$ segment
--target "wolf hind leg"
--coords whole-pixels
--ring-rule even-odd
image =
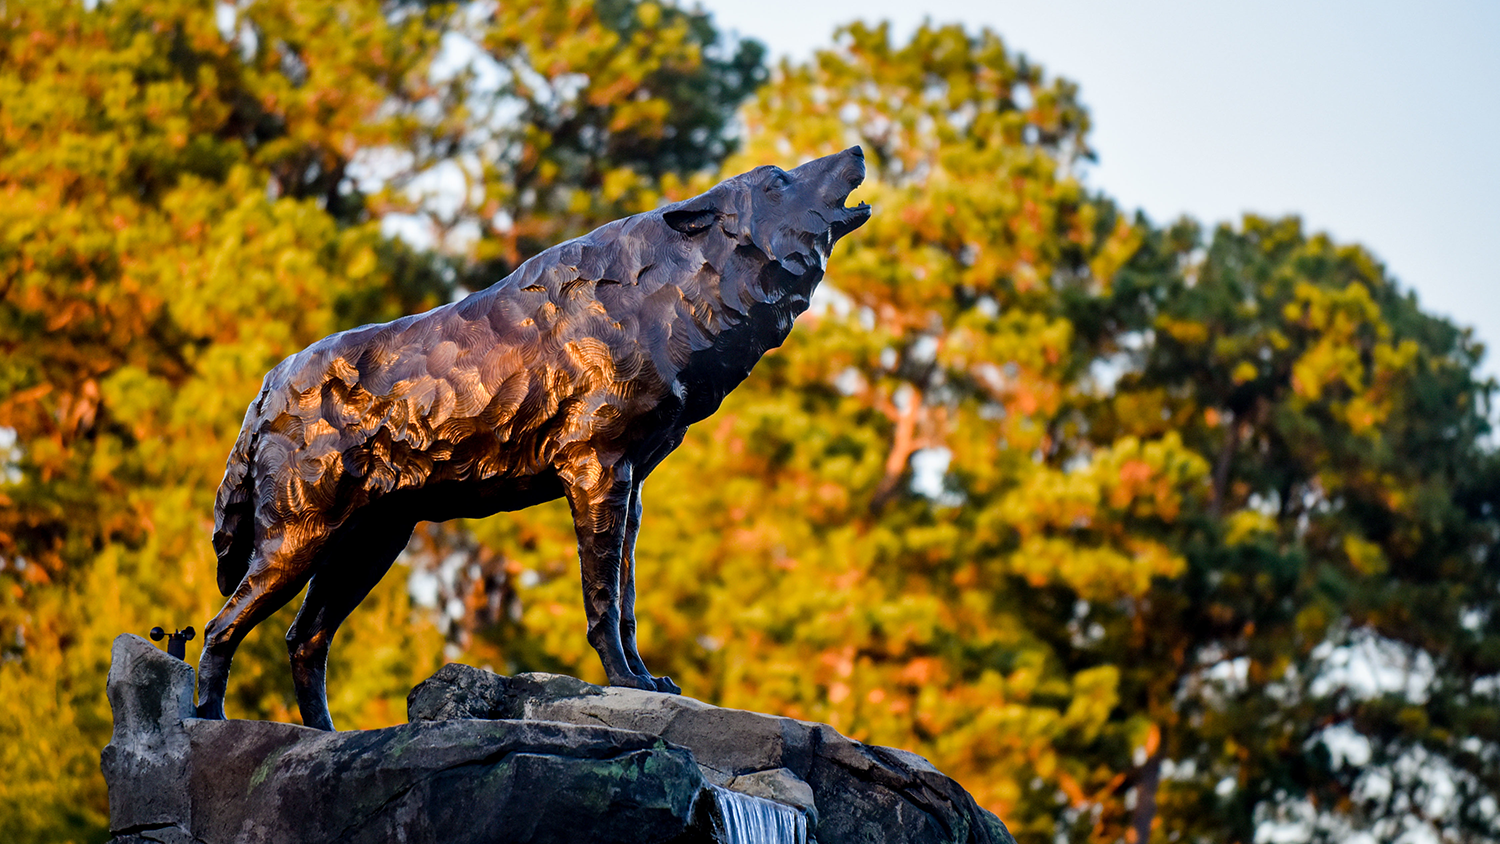
[[[638,651],[636,638],[637,624],[635,613],[636,589],[636,576],[635,545],[641,522],[642,510],[641,490],[642,482],[638,480],[633,485],[630,502],[628,506],[626,528],[622,552],[620,578],[620,634],[623,649],[627,663],[634,673],[650,677],[651,675]],[[682,689],[669,677],[652,677],[656,691],[680,695]]]
[[[307,583],[317,542],[294,547],[283,538],[274,552],[268,555],[259,548],[251,555],[246,574],[234,589],[220,612],[205,626],[202,652],[199,665],[197,715],[201,718],[221,720],[225,717],[224,701],[231,662],[238,647],[248,632],[287,603]]]

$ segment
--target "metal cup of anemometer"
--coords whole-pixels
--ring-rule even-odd
[[[185,643],[195,637],[195,630],[191,626],[168,635],[160,626],[152,628],[149,635],[153,641],[161,641],[164,637],[167,638],[167,655],[180,659],[185,660]]]

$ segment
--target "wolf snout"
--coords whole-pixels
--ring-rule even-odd
[[[847,176],[855,187],[862,183],[865,177],[866,169],[865,157],[861,146],[856,145],[845,150],[843,154],[852,160],[850,165],[846,170]]]
[[[831,207],[843,208],[850,194],[863,183],[866,173],[866,167],[863,151],[858,145],[820,160],[825,165],[818,181],[819,191]]]
[[[862,147],[856,145],[841,152],[840,157],[847,159],[843,171],[843,179],[849,186],[850,191],[862,184],[866,174],[866,164]]]

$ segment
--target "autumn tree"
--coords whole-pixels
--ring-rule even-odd
[[[1490,553],[1495,541],[1494,455],[1486,445],[1491,384],[1476,373],[1482,350],[1468,333],[1422,311],[1364,249],[1303,232],[1298,220],[1247,217],[1239,227],[1220,226],[1206,241],[1187,223],[1154,237],[1140,260],[1165,266],[1150,309],[1115,389],[1089,416],[1096,435],[1114,437],[1174,431],[1211,467],[1205,494],[1172,540],[1190,564],[1182,577],[1161,582],[1134,608],[1092,607],[1083,620],[1107,632],[1086,650],[1129,664],[1121,694],[1152,722],[1144,761],[1130,774],[1136,840],[1146,840],[1158,804],[1161,829],[1205,840],[1251,840],[1262,822],[1300,824],[1308,837],[1339,838],[1358,828],[1393,837],[1411,817],[1451,840],[1479,840],[1494,829],[1497,731],[1495,677],[1500,643],[1492,618],[1500,573]],[[1360,681],[1358,674],[1394,674],[1402,680]]]
[[[201,624],[217,603],[203,537],[229,439],[262,371],[302,345],[350,322],[434,303],[419,274],[400,292],[386,263],[398,249],[384,242],[376,226],[329,212],[341,203],[339,165],[356,145],[392,142],[401,127],[377,118],[380,103],[419,85],[436,35],[420,13],[395,26],[369,3],[322,4],[316,11],[261,3],[222,32],[212,2],[119,2],[103,4],[7,4],[0,12],[0,187],[7,199],[0,211],[0,421],[13,439],[0,511],[0,624],[7,650],[0,671],[1,828],[9,838],[76,840],[102,834],[105,804],[96,755],[110,729],[102,685],[113,635],[161,624]],[[373,662],[364,688],[384,706],[435,659],[402,624],[386,645],[396,653]],[[248,671],[240,711],[264,715],[286,711]],[[356,293],[370,284],[390,290],[379,302]],[[403,595],[387,593],[382,612],[404,604]]]

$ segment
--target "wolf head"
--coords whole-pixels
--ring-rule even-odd
[[[717,229],[744,245],[752,245],[794,278],[821,277],[834,243],[866,222],[872,211],[864,202],[850,208],[843,205],[852,191],[863,182],[865,171],[864,151],[856,146],[806,163],[788,172],[774,166],[763,166],[727,180],[703,194],[660,210],[665,224],[689,239],[708,235]]]

